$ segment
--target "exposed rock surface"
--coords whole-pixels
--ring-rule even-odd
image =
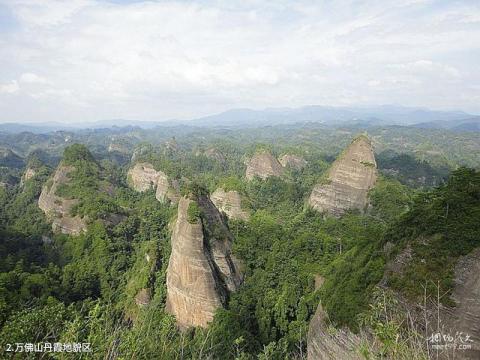
[[[282,156],[279,159],[280,164],[284,167],[289,167],[296,170],[300,170],[306,166],[307,165],[307,161],[301,157],[296,155],[286,154]]]
[[[351,360],[364,359],[358,351],[361,341],[359,337],[346,329],[339,329],[329,328],[327,321],[327,317],[320,303],[310,323],[307,339],[307,360],[335,360],[339,359],[346,360]]]
[[[259,152],[246,162],[247,167],[246,170],[246,178],[250,180],[254,179],[256,176],[264,180],[270,177],[279,177],[283,175],[284,170],[282,166],[276,158],[272,156],[269,152]]]
[[[155,170],[151,164],[147,163],[136,163],[133,168],[129,169],[128,173],[128,177],[131,182],[132,187],[137,191],[142,192],[150,190],[156,186],[159,173]]]
[[[55,194],[59,185],[68,183],[69,179],[68,174],[74,170],[74,167],[60,165],[57,169],[52,179],[47,184],[43,186],[38,202],[39,207],[46,215],[49,220],[52,221],[52,228],[54,232],[59,232],[73,235],[77,235],[86,230],[87,225],[85,220],[78,216],[71,216],[70,212],[73,206],[79,202],[75,199],[63,199]]]
[[[315,313],[310,322],[307,338],[307,360],[329,360],[344,359],[348,360],[355,359],[362,359],[357,352],[357,349],[360,344],[360,338],[346,329],[336,329],[328,325],[327,316],[320,303]],[[325,278],[318,274],[315,277],[315,290],[318,290],[324,284]]]
[[[229,191],[225,191],[223,188],[218,188],[212,193],[210,197],[214,205],[220,210],[226,213],[229,218],[237,220],[249,220],[249,214],[246,210],[242,209],[241,202],[241,196],[238,192],[233,190]]]
[[[328,172],[326,180],[322,183],[317,184],[312,191],[309,200],[309,205],[313,208],[321,212],[327,212],[333,215],[338,216],[348,209],[358,209],[362,211],[365,209],[368,203],[368,192],[375,184],[377,177],[377,172],[376,163],[372,146],[370,141],[366,136],[362,135],[353,140],[351,143],[332,165]]]
[[[451,340],[446,341],[439,339],[427,343],[435,357],[439,359],[480,359],[480,247],[469,254],[458,259],[454,273],[454,286],[451,298],[455,303],[454,308],[443,305],[438,306],[436,298],[429,300],[426,310],[422,300],[418,299],[417,302],[406,299],[400,292],[395,292],[396,299],[410,315],[413,323],[418,332],[427,334],[429,336],[437,334],[444,336],[453,336]],[[415,256],[412,246],[408,243],[392,260],[387,263],[384,277],[380,283],[381,287],[388,287],[388,277],[394,274],[403,273]],[[456,345],[457,349],[452,347],[435,349],[434,346]],[[460,345],[472,346],[468,349],[459,349]],[[428,244],[429,238],[421,240]],[[469,340],[465,341],[467,334]],[[455,334],[463,334],[459,337]]]
[[[172,237],[172,250],[167,271],[167,295],[166,308],[167,312],[175,316],[179,327],[183,329],[190,327],[205,327],[212,320],[216,309],[225,305],[229,292],[235,290],[241,282],[241,275],[237,262],[231,253],[231,235],[223,221],[222,216],[206,196],[201,196],[198,200],[198,204],[203,214],[202,219],[193,224],[188,221],[188,207],[193,200],[184,197],[180,199],[178,207],[178,214]]]
[[[156,189],[156,198],[161,202],[165,202],[169,200],[175,204],[178,200],[178,187],[176,182],[172,182],[171,186],[166,174],[161,171],[156,171],[150,163],[138,163],[128,171],[128,178],[131,185],[136,191],[144,192],[152,189]]]
[[[467,334],[471,339],[463,344],[471,345],[471,349],[461,350],[457,350],[453,353],[449,354],[448,358],[463,359],[480,359],[480,248],[478,248],[468,255],[459,259],[455,268],[454,289],[452,297],[456,304],[452,311],[447,313],[445,320],[445,328],[449,334],[453,336],[457,333],[463,333],[463,340]],[[459,338],[457,344],[462,345]]]

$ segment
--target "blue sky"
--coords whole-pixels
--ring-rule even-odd
[[[480,114],[480,1],[385,0],[381,1],[256,1],[104,1],[82,0],[59,1],[39,0],[0,0],[0,122],[15,121],[33,122],[42,121],[78,122],[114,118],[153,120],[197,117],[233,108],[293,107],[312,104],[327,105],[363,105],[396,104],[444,109],[457,109]]]

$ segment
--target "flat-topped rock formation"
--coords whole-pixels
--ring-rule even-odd
[[[225,305],[228,297],[229,292],[236,290],[242,279],[238,263],[231,253],[231,246],[232,236],[223,221],[222,216],[207,196],[201,196],[196,200],[192,200],[186,197],[181,198],[178,205],[178,214],[172,235],[172,250],[167,271],[167,292],[166,311],[175,316],[180,329],[185,329],[189,327],[206,327],[213,318],[216,309]],[[203,215],[192,220],[190,207],[195,207],[195,202]]]
[[[47,217],[52,223],[52,230],[55,232],[59,232],[72,235],[78,235],[82,232],[85,231],[87,226],[86,221],[79,216],[71,216],[70,213],[72,207],[78,203],[78,199],[65,199],[56,195],[56,191],[59,186],[69,182],[68,174],[72,172],[74,167],[61,165],[56,170],[54,176],[48,183],[43,186],[38,202],[39,208],[45,213]]]
[[[146,163],[136,163],[128,172],[128,179],[130,184],[134,190],[141,192],[147,191],[151,189],[156,189],[156,198],[161,202],[165,202],[169,200],[174,203],[177,203],[179,197],[178,192],[178,186],[175,186],[176,182],[172,182],[172,185],[164,172],[155,170],[152,164]]]
[[[299,170],[303,168],[307,165],[307,161],[301,157],[296,155],[288,154],[282,155],[279,159],[280,164],[284,167],[288,167],[292,169]]]
[[[270,177],[282,177],[284,169],[283,168],[279,161],[268,152],[264,151],[265,152],[258,152],[250,159],[246,163],[247,166],[246,171],[246,177],[249,181],[257,177],[258,177],[264,180]]]
[[[222,188],[218,188],[210,195],[210,199],[217,208],[225,213],[229,218],[237,220],[248,220],[250,215],[246,210],[242,209],[241,200],[241,196],[238,192],[233,190],[229,191],[226,191]]]
[[[354,139],[351,143],[337,159],[332,165],[328,172],[325,180],[315,186],[313,189],[308,202],[311,207],[321,212],[327,212],[335,216],[339,216],[347,210],[352,209],[358,209],[363,212],[368,203],[368,192],[375,184],[377,177],[377,169],[373,149],[370,141],[366,136],[362,135]]]

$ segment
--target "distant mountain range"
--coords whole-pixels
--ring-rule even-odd
[[[413,125],[414,127],[428,129],[445,129],[453,131],[470,132],[480,132],[480,117],[476,117],[468,118],[469,119],[456,120],[434,121],[418,123]]]
[[[9,123],[0,124],[0,132],[11,133],[27,132],[38,133],[46,133],[59,130],[74,131],[87,128],[92,129],[132,126],[148,129],[158,126],[168,126],[183,125],[207,127],[250,127],[310,122],[322,123],[333,126],[340,125],[356,125],[365,127],[372,126],[393,125],[414,126],[422,128],[448,129],[455,131],[480,131],[480,117],[460,111],[436,111],[423,108],[417,108],[392,105],[385,105],[373,107],[343,107],[321,106],[307,106],[296,108],[268,108],[263,110],[241,109],[233,109],[217,114],[189,120],[147,121],[141,121],[121,119],[115,119],[79,124],[43,123],[31,123],[27,124]]]

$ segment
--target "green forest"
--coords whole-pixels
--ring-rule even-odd
[[[384,335],[392,319],[381,318],[368,322],[382,286],[412,302],[421,302],[424,297],[435,299],[439,287],[446,294],[441,301],[446,306],[453,306],[454,271],[457,260],[480,246],[480,175],[477,158],[470,151],[450,152],[449,147],[458,147],[459,139],[446,133],[446,143],[419,130],[409,138],[411,151],[403,152],[395,144],[396,136],[374,130],[368,135],[376,141],[375,155],[379,171],[376,185],[368,193],[368,207],[365,211],[349,210],[339,217],[319,213],[307,205],[312,188],[324,178],[335,159],[353,138],[332,132],[330,138],[319,130],[274,128],[264,132],[241,130],[236,134],[215,132],[209,136],[196,129],[188,134],[176,133],[177,150],[167,146],[162,141],[149,139],[153,132],[143,134],[140,142],[127,135],[122,143],[126,152],[106,152],[105,136],[91,134],[68,146],[48,147],[33,152],[25,147],[20,151],[31,154],[22,160],[2,165],[2,180],[6,185],[0,188],[0,355],[7,359],[24,359],[25,354],[5,351],[10,343],[88,343],[91,351],[79,353],[47,353],[42,358],[67,359],[306,359],[309,324],[320,302],[328,315],[331,329],[347,329],[354,334],[362,334],[367,328],[377,340],[377,347],[364,350],[365,358],[397,358],[398,344],[391,340],[409,335],[400,324]],[[154,188],[138,193],[129,183],[127,173],[134,163],[146,163],[179,183],[181,195],[211,195],[219,186],[226,191],[236,191],[242,196],[242,206],[250,215],[247,221],[223,218],[233,237],[232,252],[242,265],[243,281],[238,290],[231,293],[225,306],[217,310],[209,326],[180,330],[173,315],[166,311],[167,275],[173,225],[177,217],[176,204],[156,200]],[[72,167],[68,182],[58,187],[56,195],[64,199],[77,199],[69,214],[86,220],[87,230],[76,236],[53,232],[50,221],[37,205],[42,188],[49,187],[58,166]],[[302,169],[287,168],[281,177],[256,178],[250,181],[245,178],[245,161],[264,148],[277,157],[287,153],[302,156],[308,164]],[[408,246],[413,254],[410,266],[403,272],[389,271],[389,264]],[[188,221],[195,225],[204,215],[195,201],[188,207]],[[423,149],[442,146],[444,156],[424,157]],[[148,305],[138,305],[137,293],[148,288]],[[209,157],[204,151],[215,147],[224,157],[223,161]],[[22,178],[26,169],[34,169],[34,175],[28,179]],[[461,149],[467,148],[472,141],[468,134]],[[107,219],[113,213],[120,219],[113,223]],[[318,276],[325,280],[321,287],[315,286]],[[418,351],[407,344],[403,351]],[[391,127],[387,132],[395,133],[403,130]],[[170,134],[158,138],[169,140]]]

